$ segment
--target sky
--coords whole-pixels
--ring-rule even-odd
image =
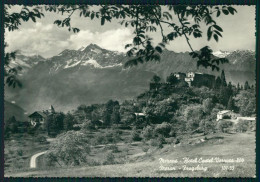
[[[71,26],[80,28],[80,32],[76,34],[67,30],[67,28],[61,28],[52,23],[57,19],[62,19],[65,17],[54,13],[45,12],[45,17],[38,19],[36,23],[31,21],[23,22],[19,29],[12,32],[5,31],[5,40],[8,44],[6,51],[10,51],[21,50],[22,53],[26,55],[40,55],[47,58],[57,55],[65,49],[73,49],[75,50],[93,43],[98,45],[103,48],[114,51],[125,52],[125,45],[132,42],[133,34],[133,30],[129,27],[126,28],[118,23],[118,21],[112,21],[112,23],[107,23],[103,26],[101,26],[100,21],[92,21],[88,19],[79,17],[78,13],[72,14]],[[203,37],[198,39],[191,37],[190,42],[194,50],[197,50],[207,45],[211,47],[215,51],[223,50],[222,51],[244,50],[246,49],[255,50],[255,6],[233,6],[237,11],[236,15],[221,16],[215,19],[218,25],[222,27],[224,32],[222,34],[223,36],[217,44],[213,38],[211,41],[207,41],[206,30],[202,25]],[[177,52],[181,52],[190,51],[189,47],[185,41],[184,36],[176,39],[166,46],[167,49]],[[159,43],[161,40],[161,35],[159,31],[149,35],[154,39],[154,43]],[[19,11],[20,7],[16,5],[12,7],[11,11],[14,12]]]

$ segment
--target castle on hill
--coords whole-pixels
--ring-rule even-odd
[[[188,85],[190,87],[194,86],[197,87],[205,86],[211,88],[213,87],[215,80],[215,76],[213,75],[197,72],[192,72],[184,73],[180,72],[176,72],[172,74],[177,78],[177,80],[181,81],[185,81]],[[168,82],[164,83],[150,83],[150,90],[154,89],[158,89],[160,87],[164,85],[167,86],[172,86],[173,84],[172,84]]]

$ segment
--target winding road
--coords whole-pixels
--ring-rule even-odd
[[[32,156],[30,160],[30,168],[36,168],[36,159],[40,156],[46,153],[48,151],[44,151],[44,152],[37,153]]]

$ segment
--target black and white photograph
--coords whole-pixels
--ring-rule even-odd
[[[171,177],[256,178],[256,13],[256,5],[148,5],[89,5],[85,4],[71,5],[16,5],[4,4],[4,173],[5,177]]]

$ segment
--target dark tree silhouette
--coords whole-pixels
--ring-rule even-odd
[[[221,85],[222,87],[226,87],[227,85],[227,84],[225,76],[224,70],[222,70],[221,75],[220,79],[221,77]]]
[[[152,82],[157,83],[158,83],[162,80],[161,79],[159,76],[155,75],[154,75],[152,79]]]

